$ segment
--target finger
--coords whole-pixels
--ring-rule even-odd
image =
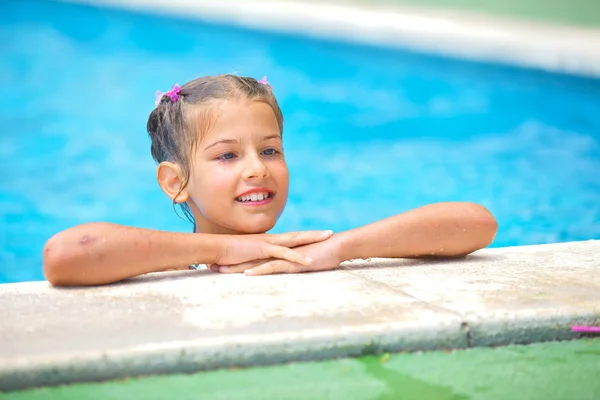
[[[298,264],[283,260],[273,260],[275,261],[270,261],[250,269],[245,270],[243,274],[250,276],[255,276],[275,274],[282,273],[287,273],[302,272],[303,266]]]
[[[248,269],[244,271],[244,274],[248,276],[253,276],[268,275],[276,273],[278,269],[277,267],[278,261],[270,261],[254,268]]]
[[[287,247],[274,245],[268,245],[267,250],[267,258],[272,258],[290,261],[303,265],[309,265],[312,263],[312,259],[303,255],[300,253]]]
[[[275,245],[289,247],[291,248],[304,245],[323,241],[329,238],[333,235],[333,231],[304,231],[284,233],[282,234],[268,235],[268,242]]]
[[[260,260],[254,261],[246,262],[230,266],[218,266],[218,272],[223,273],[242,273],[246,270],[256,267],[264,263],[269,260]]]

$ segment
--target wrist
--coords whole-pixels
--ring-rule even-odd
[[[332,236],[328,241],[332,241],[333,243],[334,255],[336,262],[341,263],[351,258],[352,257],[348,254],[347,247],[347,240],[346,235],[342,234],[337,234]]]
[[[218,264],[220,260],[225,259],[229,249],[228,235],[198,233],[193,235],[198,237],[198,242],[202,244],[196,247],[197,251],[197,264]]]

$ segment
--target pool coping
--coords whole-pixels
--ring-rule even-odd
[[[531,343],[579,338],[581,334],[570,332],[571,325],[600,324],[600,240],[543,245],[485,249],[459,260],[422,260],[386,259],[362,260],[344,263],[338,270],[308,274],[251,277],[215,274],[208,271],[183,271],[146,275],[115,285],[87,288],[53,288],[46,282],[30,282],[0,285],[0,390],[16,390],[30,387],[121,378],[131,376],[190,372],[231,367],[242,367],[390,352],[408,352]]]
[[[476,61],[499,63],[548,71],[592,77],[600,77],[600,28],[570,26],[536,21],[520,21],[508,18],[467,12],[455,12],[439,9],[428,9],[386,4],[342,4],[329,2],[264,0],[204,0],[200,2],[189,0],[58,0],[66,2],[106,6],[137,11],[145,11],[186,18],[226,23],[254,29],[288,33],[348,42],[405,49]]]

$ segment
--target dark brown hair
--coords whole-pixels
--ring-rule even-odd
[[[230,75],[221,75],[197,78],[182,86],[177,101],[173,102],[167,95],[163,95],[157,107],[151,112],[147,124],[147,131],[151,140],[151,154],[156,162],[170,161],[180,165],[184,174],[182,190],[186,187],[189,180],[191,155],[199,142],[209,129],[215,118],[214,106],[221,101],[231,100],[242,97],[263,102],[271,106],[275,114],[281,133],[283,135],[283,115],[270,85],[260,82],[253,78]],[[194,224],[193,216],[187,204],[181,202],[180,206],[187,218]]]

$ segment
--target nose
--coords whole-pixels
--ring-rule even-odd
[[[268,169],[264,163],[260,156],[255,154],[248,156],[244,168],[243,176],[245,180],[254,179],[263,179],[268,177],[269,175]]]

